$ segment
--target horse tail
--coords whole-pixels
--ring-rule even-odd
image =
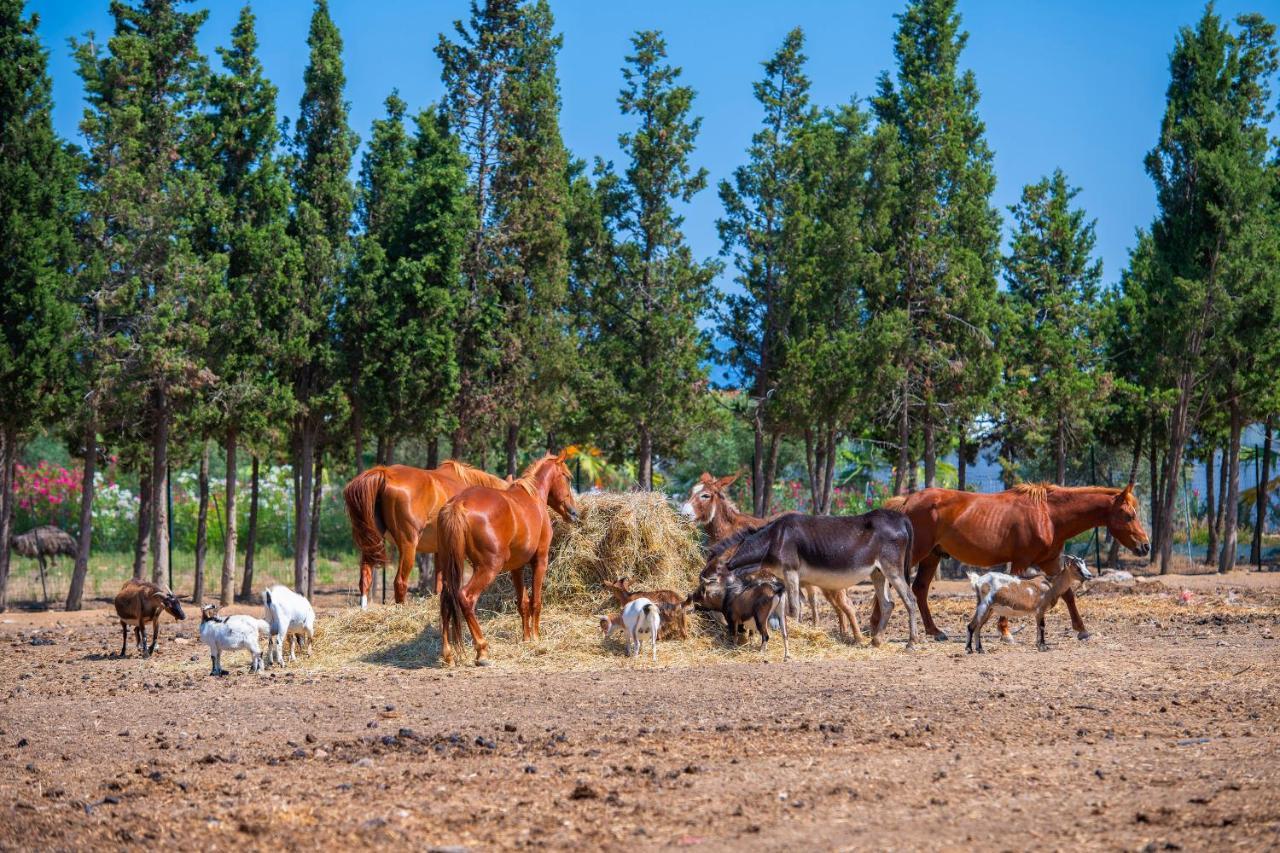
[[[385,487],[386,479],[385,468],[376,467],[360,473],[348,483],[343,492],[344,499],[352,530],[353,539],[364,560],[373,565],[386,564],[388,559],[383,537],[385,529],[376,505]]]
[[[466,521],[457,505],[451,500],[440,510],[437,521],[437,569],[442,580],[440,600],[441,620],[441,633],[452,645],[460,647],[462,643],[461,627],[464,618],[458,596],[461,588],[463,567],[466,559],[467,530]]]

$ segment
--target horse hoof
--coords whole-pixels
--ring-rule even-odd
[[[934,636],[934,640],[938,642],[945,642],[949,640],[948,634],[944,631],[938,631]]]
[[[1038,643],[1037,646],[1038,650],[1042,652],[1048,652],[1050,647],[1046,644],[1042,643]]]
[[[1091,638],[1091,634],[1086,630],[1078,633],[1078,640],[1083,642],[1088,640]]]
[[[475,660],[475,665],[478,667],[487,667],[492,665],[492,661],[486,658]]]

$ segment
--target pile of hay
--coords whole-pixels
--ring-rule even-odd
[[[576,524],[557,523],[551,551],[545,594],[546,602],[566,606],[580,606],[589,611],[613,600],[602,588],[600,582],[626,576],[634,579],[633,588],[690,591],[696,586],[698,573],[704,564],[699,532],[694,523],[680,516],[661,493],[626,492],[581,495],[577,501],[579,520]]]

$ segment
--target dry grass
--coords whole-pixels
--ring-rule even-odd
[[[637,493],[582,495],[579,500],[580,521],[576,525],[557,524],[546,586],[541,641],[524,644],[509,579],[504,574],[480,601],[480,617],[496,668],[524,671],[596,670],[620,666],[652,666],[647,658],[626,662],[621,638],[602,641],[594,614],[617,609],[600,581],[630,575],[638,588],[692,589],[703,561],[697,528],[679,516],[660,494]],[[317,625],[316,655],[305,665],[326,669],[366,665],[411,668],[437,666],[440,652],[439,605],[435,599],[415,599],[406,605],[342,610],[322,616]],[[1274,618],[1280,611],[1271,595],[1234,602],[1214,593],[1196,593],[1189,603],[1180,601],[1177,592],[1155,581],[1120,586],[1099,580],[1081,603],[1090,627],[1152,620],[1195,623],[1210,614],[1229,612],[1243,618]],[[818,626],[789,621],[792,657],[799,660],[856,659],[901,655],[906,635],[905,609],[896,606],[882,648],[858,647],[837,637],[832,610],[823,602]],[[757,637],[734,649],[725,643],[722,626],[695,613],[689,620],[690,639],[659,642],[659,664],[683,667],[761,660]],[[945,595],[935,590],[930,602],[937,621],[951,631],[962,630],[974,608],[971,595]],[[869,630],[871,588],[862,585],[851,592],[863,631]],[[955,645],[921,642],[924,653],[951,653]],[[1067,626],[1065,608],[1059,607],[1050,618],[1051,630]],[[781,637],[774,632],[767,659],[781,661]],[[470,661],[469,647],[460,659]]]

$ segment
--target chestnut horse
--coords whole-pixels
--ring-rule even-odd
[[[934,487],[886,501],[885,507],[906,513],[915,529],[912,562],[919,565],[912,586],[927,633],[942,642],[948,636],[934,624],[926,597],[942,556],[949,555],[963,563],[985,568],[1009,562],[1012,574],[1019,575],[1030,566],[1036,566],[1050,579],[1059,572],[1064,542],[1089,529],[1104,526],[1123,545],[1141,556],[1151,553],[1149,539],[1138,517],[1139,507],[1130,482],[1124,489],[1101,487],[1069,487],[1046,484],[1020,484],[1005,492],[982,494]],[[1072,592],[1063,595],[1074,628],[1081,640],[1089,638]],[[879,615],[878,602],[871,617],[874,625]],[[1001,632],[1007,636],[1007,620],[1001,620]]]
[[[529,467],[521,478],[500,487],[471,486],[446,503],[439,513],[437,558],[438,576],[443,582],[440,597],[442,646],[441,659],[446,665],[453,662],[453,645],[461,646],[461,623],[465,618],[476,650],[476,666],[488,665],[487,646],[474,610],[481,594],[502,572],[510,572],[525,641],[539,638],[542,592],[552,534],[549,507],[568,520],[577,521],[577,511],[569,484],[570,475],[563,452],[558,455],[549,454]],[[532,601],[526,597],[523,568],[532,565]],[[464,585],[464,564],[469,559],[473,569]]]
[[[361,608],[366,607],[374,566],[389,562],[383,535],[390,535],[399,551],[399,565],[394,587],[396,603],[404,603],[416,553],[434,553],[436,549],[436,523],[438,511],[449,499],[474,484],[505,488],[504,480],[460,462],[448,460],[435,469],[427,470],[402,465],[378,466],[358,474],[344,489],[344,497],[355,543],[361,554],[360,577]],[[434,590],[439,594],[440,582],[438,571]]]
[[[717,478],[704,471],[699,480],[693,487],[687,500],[681,507],[681,514],[701,525],[708,538],[708,545],[713,546],[725,539],[742,531],[759,529],[769,521],[740,511],[728,495],[728,487],[738,479],[739,474]],[[847,618],[857,643],[862,643],[863,637],[852,609],[843,590],[835,591],[821,590],[836,612],[841,636],[845,634],[845,623]],[[801,583],[802,596],[807,599],[810,610],[810,623],[816,625],[816,587],[806,583]],[[703,577],[709,579],[714,573],[716,561],[712,561],[702,572]],[[727,559],[729,555],[722,555],[720,561]]]

